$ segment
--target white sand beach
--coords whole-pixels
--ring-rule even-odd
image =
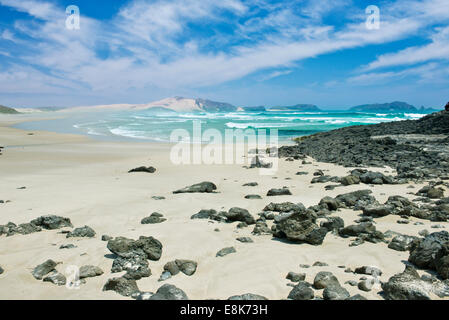
[[[420,186],[410,190],[407,184],[371,186],[362,184],[325,190],[325,184],[310,184],[314,171],[320,169],[331,175],[344,176],[351,169],[309,160],[313,163],[303,166],[300,161],[280,160],[278,173],[274,176],[262,176],[257,169],[247,169],[239,165],[173,165],[169,158],[170,144],[98,141],[86,136],[36,131],[30,132],[12,128],[11,124],[23,121],[23,116],[0,116],[0,145],[5,147],[0,158],[0,199],[5,201],[0,207],[0,226],[10,222],[25,223],[40,216],[51,214],[69,218],[75,227],[89,226],[97,232],[94,238],[67,238],[57,230],[37,232],[29,235],[0,236],[0,265],[5,271],[0,276],[0,299],[131,299],[110,291],[101,291],[107,280],[122,274],[111,274],[111,253],[101,239],[101,235],[120,236],[136,239],[140,236],[153,236],[164,245],[160,261],[149,261],[152,276],[137,281],[140,291],[154,292],[164,283],[174,284],[185,292],[190,299],[226,299],[233,295],[252,293],[264,296],[269,299],[286,299],[291,289],[285,276],[292,271],[306,274],[306,281],[312,282],[318,271],[331,271],[351,295],[360,294],[369,299],[380,299],[380,286],[367,293],[344,283],[349,280],[359,280],[361,275],[346,272],[340,266],[354,268],[367,265],[379,267],[382,271],[381,281],[386,281],[395,274],[403,271],[409,253],[390,250],[385,243],[365,243],[356,247],[349,247],[351,239],[344,239],[331,233],[327,235],[322,245],[296,244],[280,241],[268,235],[257,236],[251,234],[253,226],[241,229],[236,228],[237,223],[221,223],[204,220],[191,220],[191,216],[202,209],[228,210],[232,207],[246,208],[255,218],[269,202],[302,202],[306,207],[317,204],[323,198],[362,189],[371,189],[376,199],[382,203],[392,194],[415,198],[407,192],[416,192]],[[96,265],[105,272],[102,276],[87,279],[78,291],[37,280],[31,275],[32,269],[48,259],[60,262],[56,269],[64,274],[68,265]],[[383,232],[389,230],[416,236],[423,228],[432,232],[433,221],[421,220],[424,225],[413,225],[417,218],[410,218],[411,223],[406,225],[395,223],[401,217],[390,215],[376,220],[376,228]],[[190,277],[181,273],[163,282],[158,282],[165,263],[177,259],[189,259],[198,262],[197,272]],[[172,194],[173,191],[203,181],[211,181],[217,185],[217,193]],[[143,225],[139,221],[153,212],[161,212],[168,221],[151,225]],[[346,225],[353,224],[361,212],[345,209],[332,214],[344,219]],[[288,186],[293,196],[266,197],[268,189]],[[140,166],[153,166],[158,170],[154,173],[128,173],[128,170]],[[223,257],[216,257],[217,250],[234,245],[237,252]],[[239,243],[235,238],[244,236],[251,237],[255,243]],[[251,200],[243,198],[249,194],[259,194],[263,199]],[[59,249],[60,245],[74,243],[75,249]],[[257,187],[242,187],[247,182],[258,182]],[[328,263],[325,267],[311,266],[317,261]],[[391,169],[371,169],[392,174]],[[294,175],[298,171],[308,171],[308,175]],[[166,200],[154,200],[152,196],[163,196]],[[310,264],[311,268],[300,268],[300,264]]]

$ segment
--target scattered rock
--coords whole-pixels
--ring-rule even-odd
[[[289,272],[285,278],[293,282],[297,282],[305,280],[306,274],[302,273]]]
[[[239,221],[244,222],[248,225],[255,224],[256,222],[254,218],[248,211],[248,210],[236,207],[230,209],[226,214],[225,212],[225,216],[230,222]]]
[[[372,290],[374,284],[374,280],[372,279],[365,279],[367,280],[363,280],[358,283],[358,288],[363,291],[368,292]]]
[[[203,182],[201,183],[195,184],[173,192],[174,194],[187,193],[213,193],[217,188],[215,184],[211,182]]]
[[[107,291],[111,290],[116,292],[121,295],[124,296],[128,297],[139,293],[139,290],[136,281],[132,279],[128,279],[121,277],[117,278],[109,279],[103,288],[103,291]]]
[[[399,235],[394,237],[390,243],[389,242],[388,248],[398,251],[407,251],[411,249],[414,242],[414,241],[418,241],[418,238],[416,237],[404,235]]]
[[[254,241],[249,237],[240,237],[236,239],[238,241],[244,243],[253,243]]]
[[[324,262],[317,261],[312,265],[315,266],[321,267],[328,266],[328,264]]]
[[[64,244],[66,245],[62,245],[58,248],[61,249],[71,249],[76,248],[76,246],[72,244]]]
[[[154,224],[161,223],[167,220],[168,219],[163,218],[163,215],[159,213],[155,212],[148,217],[144,218],[141,220],[141,224]]]
[[[229,254],[237,252],[235,251],[237,250],[233,247],[226,247],[228,248],[224,248],[217,252],[216,257],[223,257]]]
[[[191,260],[187,260],[177,259],[175,262],[181,272],[188,276],[192,276],[196,271],[197,267],[197,262]]]
[[[82,266],[79,270],[79,278],[81,279],[99,276],[103,274],[104,273],[102,269],[96,266],[88,265],[84,265],[86,266]]]
[[[159,279],[157,280],[160,282],[167,280],[172,277],[172,274],[169,272],[168,271],[164,271],[161,275]]]
[[[198,213],[191,216],[191,219],[208,219],[220,222],[224,222],[228,219],[225,216],[225,212],[218,212],[217,214],[217,211],[213,209],[209,209],[211,210],[202,210],[198,212]]]
[[[288,188],[285,187],[281,189],[270,189],[267,194],[267,196],[279,196],[288,195],[292,195],[292,194]]]
[[[246,186],[253,187],[258,186],[258,183],[256,182],[249,182],[251,183],[247,183],[242,186]]]
[[[264,300],[268,300],[268,299],[260,295],[248,293],[241,295],[237,295],[229,297],[227,300],[242,301],[249,301]]]
[[[50,259],[45,262],[35,267],[32,273],[33,276],[38,280],[42,280],[44,276],[55,270],[57,263]]]
[[[297,300],[312,300],[314,297],[314,292],[307,283],[301,281],[295,286],[293,288],[290,292],[288,296],[288,299]]]
[[[156,172],[156,170],[155,168],[151,166],[150,167],[140,166],[142,167],[135,168],[128,171],[128,173],[142,172],[147,173],[152,173]]]
[[[261,235],[271,235],[272,233],[271,229],[268,226],[265,222],[258,221],[255,226],[252,232],[252,234],[260,236]]]
[[[90,238],[95,237],[96,234],[94,230],[88,226],[84,226],[84,227],[77,228],[67,234],[66,238],[77,237],[86,237]]]
[[[155,200],[164,200],[167,199],[163,196],[152,196],[152,199]]]
[[[50,282],[54,284],[59,286],[67,284],[66,283],[66,277],[62,274],[55,270],[54,270],[43,279],[44,282]]]
[[[362,274],[374,276],[380,276],[382,275],[382,271],[378,268],[373,266],[361,266],[363,267],[359,267],[354,270],[354,273],[358,274]]]
[[[150,297],[150,300],[188,300],[188,298],[184,291],[183,291],[175,286],[170,284],[165,284],[159,288],[156,292],[155,294]]]
[[[134,240],[123,237],[118,237],[113,239],[109,241],[107,246],[109,250],[117,255],[125,258],[132,257],[138,255],[144,255],[147,259],[156,261],[160,259],[162,252],[162,246],[161,242],[154,238],[150,237],[141,236],[138,240]]]
[[[59,229],[65,227],[73,227],[73,226],[69,218],[66,218],[58,216],[52,215],[48,215],[46,216],[42,216],[35,219],[30,222],[32,224],[40,227],[47,230],[52,230]]]
[[[113,239],[114,238],[108,235],[102,235],[102,236],[101,240],[104,241],[108,241]]]
[[[344,288],[338,285],[330,285],[325,288],[323,292],[323,296],[324,300],[345,300],[349,298],[350,296],[349,292]]]
[[[259,195],[247,195],[243,198],[248,199],[254,199],[252,200],[257,199],[261,199],[263,198]]]
[[[313,285],[315,289],[323,289],[330,286],[340,286],[338,279],[330,272],[326,272],[322,271],[323,272],[320,272],[315,276]]]

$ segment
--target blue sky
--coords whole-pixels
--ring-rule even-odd
[[[403,0],[389,1],[337,0],[299,0],[281,1],[259,0],[94,0],[0,0],[0,104],[16,107],[57,106],[73,106],[124,103],[145,103],[171,96],[199,97],[246,106],[310,103],[329,108],[343,108],[359,104],[400,100],[419,106],[442,107],[449,99],[449,0]],[[66,8],[71,4],[80,8],[80,30],[66,29]],[[380,28],[368,29],[366,23],[368,16],[365,10],[370,4],[380,8]]]

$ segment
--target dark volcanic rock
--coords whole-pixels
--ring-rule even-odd
[[[247,195],[243,198],[248,199],[261,199],[263,198],[259,195]]]
[[[137,284],[135,280],[123,278],[124,277],[121,277],[117,278],[109,279],[103,288],[103,291],[107,291],[111,290],[116,292],[123,296],[127,296],[126,297],[139,293],[139,290]]]
[[[282,238],[284,237],[291,241],[300,243],[305,242],[314,245],[321,245],[328,231],[328,228],[320,227],[315,223],[316,219],[315,215],[307,211],[304,212],[295,212],[280,218],[274,226],[274,236]]]
[[[387,282],[382,284],[382,288],[386,299],[391,300],[430,300],[430,294],[432,291],[432,286],[420,279],[419,275],[414,268],[410,266],[406,266],[404,273],[397,274],[390,278]]]
[[[0,266],[0,275],[4,273],[4,269]]]
[[[398,251],[407,251],[411,249],[414,242],[419,240],[417,239],[419,238],[412,236],[403,235],[399,235],[394,237],[391,241],[388,246],[388,248]]]
[[[44,282],[50,282],[56,285],[61,286],[66,284],[66,277],[62,274],[55,270],[54,270],[43,279]]]
[[[268,300],[267,298],[260,295],[248,293],[245,294],[232,296],[227,299],[227,300],[242,301],[249,301],[264,300]]]
[[[213,209],[207,210],[202,209],[204,210],[199,211],[198,213],[191,216],[191,219],[208,219],[220,222],[224,222],[228,219],[225,216],[225,212],[218,212],[218,214],[216,210]]]
[[[336,198],[339,208],[358,208],[356,207],[362,208],[368,205],[377,203],[376,199],[372,195],[371,197],[372,191],[370,190],[359,190],[352,192],[348,193],[339,195]]]
[[[303,204],[299,203],[298,204],[294,204],[290,202],[286,202],[282,203],[271,203],[264,208],[263,211],[271,211],[284,213],[291,212],[304,212],[306,209]]]
[[[174,194],[187,193],[213,193],[217,188],[215,184],[211,182],[203,182],[201,183],[195,184],[173,192]]]
[[[327,272],[324,271],[320,272],[315,276],[313,285],[315,289],[322,289],[326,288],[330,286],[340,286],[338,279],[330,272]]]
[[[152,173],[156,172],[156,170],[155,168],[150,166],[150,167],[149,167],[142,166],[137,168],[131,169],[128,173],[142,172],[147,173]]]
[[[82,266],[79,270],[79,277],[80,279],[94,277],[102,275],[104,273],[102,269],[96,266],[88,265],[84,265],[86,266]]]
[[[236,207],[230,209],[226,214],[225,212],[225,216],[230,222],[239,221],[244,222],[249,225],[257,223],[256,222],[254,218],[248,211],[248,210]]]
[[[307,283],[301,281],[295,286],[293,288],[290,292],[288,296],[288,299],[297,300],[312,300],[314,297],[314,292]]]
[[[197,262],[190,260],[177,259],[175,262],[181,272],[188,276],[192,276],[196,271],[197,267]]]
[[[155,212],[148,217],[144,218],[141,220],[141,224],[154,224],[161,223],[167,220],[168,219],[163,218],[163,215],[159,213]]]
[[[114,259],[111,270],[112,273],[117,273],[121,272],[126,271],[126,273],[123,277],[127,279],[139,280],[143,278],[151,276],[151,271],[149,267],[149,264],[146,258],[143,254],[135,254],[134,256],[125,258],[120,256]]]
[[[320,200],[319,205],[320,206],[325,208],[331,211],[333,211],[337,210],[339,206],[337,200],[328,196],[327,196]]]
[[[73,230],[74,231],[68,233],[66,237],[68,238],[75,237],[86,237],[90,238],[95,237],[96,234],[94,230],[88,226],[84,226],[84,227],[77,228]]]
[[[122,257],[127,258],[133,257],[137,255],[144,255],[147,259],[156,261],[160,259],[162,252],[162,246],[161,242],[154,238],[150,237],[141,236],[138,240],[134,240],[123,237],[118,237],[113,239],[108,242],[107,246],[110,251],[115,254]]]
[[[435,263],[436,259],[440,257],[444,244],[449,242],[449,233],[446,231],[439,232],[433,233],[427,236],[415,247],[411,250],[410,255],[408,260],[415,265],[421,268],[434,269],[435,271]]]
[[[295,282],[304,281],[306,276],[306,274],[302,273],[289,272],[286,277],[286,279],[291,280],[289,281]]]
[[[334,230],[338,230],[337,231],[343,228],[344,228],[344,221],[342,218],[338,217],[326,217],[327,221],[321,223],[321,227],[325,228],[330,232]]]
[[[35,267],[32,273],[33,276],[38,280],[42,280],[43,277],[49,273],[55,270],[57,263],[50,259],[45,262]]]
[[[271,235],[272,233],[272,231],[265,222],[259,221],[257,221],[255,226],[252,232],[252,234],[257,235]]]
[[[359,274],[370,275],[375,276],[377,277],[382,275],[382,271],[378,268],[373,266],[361,266],[363,267],[359,267],[354,270],[354,273]]]
[[[292,194],[288,188],[285,187],[281,189],[270,189],[267,194],[267,196],[279,196],[288,195],[292,195]]]
[[[254,242],[251,238],[247,237],[238,237],[240,238],[236,238],[236,240],[242,243],[252,243]]]
[[[61,216],[50,215],[46,215],[48,216],[42,216],[35,219],[30,222],[30,223],[40,227],[44,229],[51,230],[59,229],[65,227],[73,227],[73,226],[69,218],[59,217]]]
[[[159,288],[155,294],[150,297],[150,300],[188,300],[188,298],[184,291],[171,284],[165,284]]]
[[[323,296],[324,300],[345,300],[349,298],[350,296],[349,292],[344,288],[339,285],[330,285],[325,288],[323,292]]]
[[[237,252],[236,251],[234,247],[226,247],[228,248],[224,248],[217,252],[216,257],[223,257],[229,254]]]
[[[397,169],[399,178],[405,178],[420,179],[424,177],[436,177],[449,174],[449,164],[446,160],[448,152],[443,150],[447,144],[447,139],[428,139],[416,137],[415,138],[405,135],[423,135],[440,134],[445,135],[449,134],[449,112],[444,111],[431,114],[417,120],[410,120],[359,126],[353,126],[316,134],[298,139],[296,146],[280,147],[278,153],[280,157],[287,156],[291,157],[308,155],[318,161],[334,163],[349,167],[360,166],[378,167],[389,166]]]
[[[393,209],[393,208],[387,205],[369,205],[364,208],[363,209],[363,214],[369,216],[376,218],[383,217],[388,215],[392,213]]]

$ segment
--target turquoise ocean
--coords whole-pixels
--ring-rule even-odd
[[[278,129],[279,142],[289,142],[295,137],[303,136],[348,126],[373,124],[377,123],[421,118],[426,114],[394,113],[369,113],[337,111],[309,112],[286,111],[246,112],[218,113],[190,113],[156,112],[149,110],[138,111],[104,112],[74,113],[64,119],[30,122],[21,123],[15,127],[28,130],[43,130],[68,133],[76,133],[85,134],[100,139],[130,140],[154,142],[170,142],[170,134],[177,129],[185,129],[192,135],[194,122],[200,123],[203,132],[208,129],[217,129],[224,135],[225,129],[256,129],[267,129]]]

